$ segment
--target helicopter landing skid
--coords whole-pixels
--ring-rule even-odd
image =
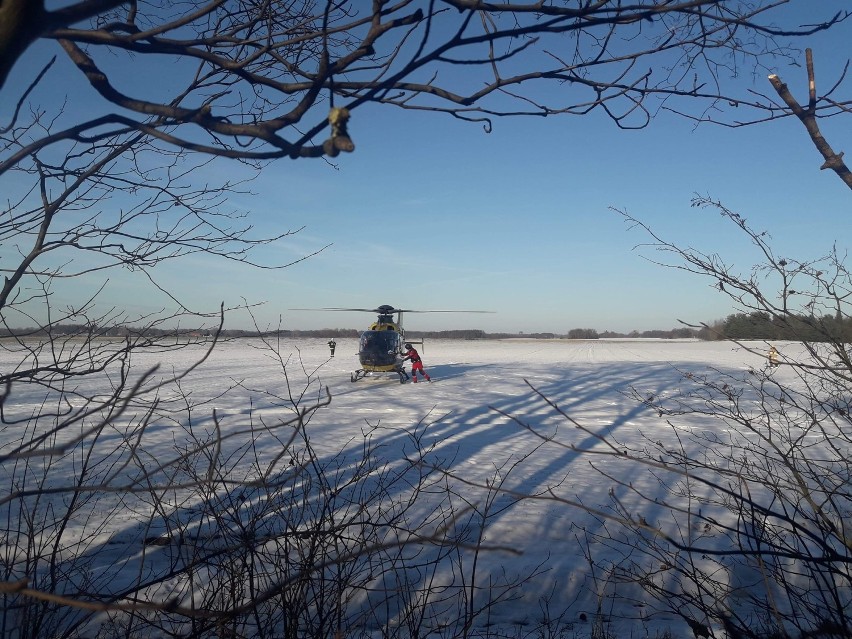
[[[363,369],[359,369],[351,373],[350,378],[351,382],[355,382],[367,376],[374,371],[368,371]],[[404,383],[410,379],[404,369],[399,369],[397,370],[387,372],[396,372],[399,376],[399,380],[401,384]]]

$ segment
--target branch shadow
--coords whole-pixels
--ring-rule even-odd
[[[578,535],[596,522],[581,518],[582,524],[564,505],[519,499],[515,495],[537,495],[553,487],[592,507],[604,507],[608,493],[598,474],[582,463],[587,451],[600,445],[600,438],[629,437],[652,413],[623,394],[632,385],[658,395],[674,390],[684,370],[697,370],[696,363],[608,363],[516,367],[494,364],[439,364],[426,369],[437,379],[424,392],[435,392],[434,409],[420,413],[419,423],[381,422],[381,410],[406,404],[398,381],[376,384],[342,383],[334,387],[332,408],[316,414],[309,426],[314,439],[329,438],[327,450],[317,461],[319,467],[334,468],[340,459],[364,453],[359,436],[368,432],[371,444],[392,466],[403,467],[419,446],[429,448],[423,462],[467,481],[454,489],[475,507],[485,495],[469,488],[473,483],[483,487],[496,476],[510,493],[496,496],[485,524],[469,519],[460,533],[467,539],[488,538],[523,552],[518,558],[493,551],[477,570],[479,583],[504,583],[514,603],[491,612],[491,623],[532,624],[542,615],[542,602],[575,620],[594,611],[601,585],[589,576],[589,564],[577,542]],[[167,538],[173,522],[193,521],[199,504],[177,505],[168,515],[117,526],[108,539],[90,544],[84,557],[101,577],[107,599],[133,587],[137,576],[167,567],[171,575],[180,570],[184,558],[179,541]],[[223,484],[221,499],[250,520],[261,494],[242,487],[229,489]],[[228,417],[236,423],[268,411],[273,417],[281,407],[261,403],[239,409],[237,400],[228,410]],[[397,601],[373,623],[390,623],[394,614],[414,604],[417,592],[410,588],[394,590]],[[344,501],[357,499],[358,494],[371,494],[383,477],[371,474],[339,495]],[[590,422],[594,435],[571,427],[538,393],[570,415]],[[370,426],[353,429],[353,411],[363,407],[379,416]],[[287,535],[286,524],[273,520],[278,513],[259,523],[263,535]],[[386,573],[389,586],[404,586],[409,578],[422,578],[417,568],[401,574]],[[445,548],[418,549],[417,565],[439,558]],[[407,482],[399,481],[388,498],[404,501]],[[636,480],[643,469],[624,467],[624,482]],[[559,439],[541,447],[542,441],[531,435],[531,429]],[[198,527],[195,544],[201,543],[216,531]],[[196,418],[193,428],[212,428],[212,417]],[[374,611],[376,602],[366,599],[364,605]],[[516,574],[523,587],[510,585]],[[501,387],[488,394],[497,378]],[[424,503],[424,514],[436,504]],[[362,609],[357,615],[374,614]],[[524,581],[525,574],[537,575]]]

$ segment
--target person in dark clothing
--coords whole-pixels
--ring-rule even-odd
[[[431,381],[430,377],[426,372],[423,367],[422,361],[416,349],[409,343],[405,343],[406,352],[404,353],[403,362],[407,361],[411,361],[412,365],[412,371],[411,376],[414,383],[418,382],[417,375],[419,370],[427,381]]]
[[[333,338],[329,340],[328,345],[330,349],[330,357],[334,357],[335,350],[336,346],[336,342]]]

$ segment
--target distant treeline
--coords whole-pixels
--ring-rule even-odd
[[[13,335],[21,337],[32,336],[45,336],[68,337],[72,336],[127,337],[145,336],[154,337],[172,336],[185,337],[203,337],[210,336],[216,331],[209,328],[196,329],[188,328],[167,328],[146,327],[142,329],[130,326],[119,326],[101,327],[94,325],[64,324],[52,326],[48,328],[0,329],[0,337],[8,337]],[[236,329],[223,329],[220,334],[228,338],[243,337],[275,336],[299,338],[317,337],[322,338],[358,338],[361,332],[354,329],[333,329],[325,328],[312,330],[285,330],[279,329],[267,331]]]
[[[728,339],[745,340],[757,339],[762,340],[777,340],[806,341],[815,342],[833,340],[840,342],[852,342],[852,318],[825,315],[821,317],[802,315],[791,315],[784,318],[774,318],[763,312],[753,312],[749,314],[731,314],[724,320],[715,323],[708,329],[703,329],[698,337],[720,340]]]
[[[406,335],[412,339],[422,338],[472,340],[521,338],[530,339],[591,339],[624,337],[637,338],[696,338],[696,331],[686,328],[679,328],[666,331],[658,330],[640,332],[620,333],[609,331],[599,333],[594,329],[572,329],[566,334],[546,332],[524,333],[489,333],[479,329],[470,329],[435,331],[406,331]],[[206,337],[212,335],[212,329],[170,329],[147,327],[143,329],[125,326],[100,327],[93,325],[68,324],[49,327],[49,331],[44,328],[19,329],[12,331],[8,329],[0,329],[0,337],[19,336],[45,336],[49,335],[57,337],[90,336],[121,338],[132,336],[164,337],[169,336],[192,338]],[[337,329],[323,328],[310,330],[282,329],[264,331],[237,329],[222,329],[221,336],[227,338],[270,336],[286,338],[358,338],[362,331],[355,329]]]
[[[755,312],[748,314],[734,314],[700,329],[684,327],[667,330],[634,331],[627,333],[581,328],[572,329],[564,334],[546,332],[528,333],[489,333],[479,329],[432,331],[406,331],[411,339],[428,338],[470,340],[521,338],[532,339],[587,339],[638,338],[723,340],[727,339],[752,340],[824,341],[830,339],[846,342],[852,341],[852,319],[839,317],[790,316],[784,319],[772,318],[768,313]],[[52,335],[56,337],[83,336],[115,337],[138,336],[158,337],[169,336],[192,338],[206,337],[212,334],[212,329],[169,329],[148,327],[144,329],[125,326],[98,327],[94,325],[68,324],[50,327],[49,331],[43,328],[17,329],[0,329],[0,337],[15,335],[19,337]],[[310,330],[280,329],[265,331],[234,329],[224,329],[221,334],[225,338],[272,336],[286,338],[357,338],[362,331],[355,329],[339,329],[323,328]]]
[[[634,331],[630,333],[620,333],[609,331],[600,333],[594,329],[582,328],[584,329],[572,329],[565,334],[547,332],[527,333],[490,333],[480,330],[463,330],[424,332],[407,331],[407,335],[415,339],[421,337],[455,339],[508,339],[512,338],[541,339],[590,339],[613,338],[661,338],[674,339],[693,338],[697,337],[697,331],[689,328],[681,328],[669,330]]]

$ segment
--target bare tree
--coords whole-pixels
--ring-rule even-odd
[[[79,623],[71,606],[128,613],[131,626],[149,613],[180,615],[173,628],[211,628],[198,610],[160,599],[157,580],[142,580],[115,597],[85,597],[104,585],[74,579],[93,576],[86,538],[70,559],[64,556],[70,523],[87,517],[95,494],[120,497],[149,491],[152,520],[167,521],[179,511],[165,496],[183,486],[204,496],[210,525],[220,525],[222,484],[258,487],[258,478],[224,478],[231,469],[220,455],[224,436],[214,427],[211,438],[187,439],[187,450],[162,465],[143,453],[146,429],[163,418],[188,426],[199,407],[164,405],[160,392],[179,386],[194,370],[168,372],[136,363],[145,352],[166,352],[200,339],[177,329],[187,325],[214,347],[225,313],[190,308],[157,280],[157,265],[197,253],[268,268],[287,265],[255,263],[252,248],[292,235],[290,230],[259,238],[241,212],[230,209],[227,196],[246,187],[241,180],[212,183],[198,179],[207,163],[235,158],[250,174],[276,158],[334,157],[355,148],[351,133],[358,111],[371,105],[438,113],[491,127],[498,116],[582,115],[601,108],[621,128],[645,127],[659,106],[683,98],[705,110],[742,97],[727,79],[770,67],[771,59],[796,59],[784,40],[833,27],[849,15],[815,15],[812,25],[773,26],[772,15],[785,1],[588,2],[496,4],[451,0],[427,2],[275,2],[263,0],[151,1],[83,0],[48,9],[48,3],[13,0],[0,2],[0,93],[4,107],[0,129],[0,188],[2,192],[0,317],[5,333],[0,345],[13,363],[0,371],[0,415],[5,434],[0,466],[10,492],[3,503],[19,517],[7,519],[3,544],[32,552],[4,557],[5,622],[34,637]],[[100,293],[114,270],[130,271],[167,299],[172,310],[148,313],[104,306]],[[217,621],[259,626],[258,610],[244,600],[266,602],[281,594],[280,583],[304,576],[273,576],[264,593],[237,591],[225,615],[213,591],[204,604]],[[222,589],[236,583],[236,569],[270,548],[254,541],[202,564],[205,575],[214,570]],[[189,593],[202,559],[192,555],[179,573]],[[70,303],[56,302],[60,291],[83,282],[90,288]],[[49,57],[31,77],[21,77],[24,57],[38,59],[46,51]],[[52,81],[61,74],[72,80],[65,99],[57,98]],[[298,410],[297,426],[324,402],[313,398]],[[78,462],[74,476],[57,475],[69,457]],[[470,595],[468,617],[481,605]],[[329,542],[337,551],[341,538],[330,533]],[[23,412],[38,397],[37,414]],[[289,543],[291,530],[273,542]],[[325,555],[308,555],[324,567]],[[140,471],[128,484],[128,468]]]
[[[771,74],[768,79],[788,110],[801,121],[814,144],[825,160],[820,168],[833,170],[844,182],[848,186],[852,189],[852,173],[843,160],[843,152],[836,153],[821,132],[816,114],[822,112],[823,116],[850,113],[850,105],[849,101],[835,100],[832,95],[837,85],[831,87],[828,93],[821,97],[817,92],[817,86],[812,52],[809,48],[806,52],[806,61],[808,77],[808,102],[806,108],[800,105],[788,88],[777,75]]]
[[[543,572],[540,565],[525,574],[479,574],[476,563],[481,552],[518,552],[484,541],[488,524],[510,505],[499,492],[514,467],[496,468],[491,485],[480,492],[449,483],[435,468],[439,453],[426,421],[401,430],[370,423],[333,451],[320,452],[313,443],[313,417],[329,403],[316,370],[281,352],[278,343],[258,345],[280,365],[282,395],[237,380],[229,391],[251,394],[250,407],[230,415],[209,409],[210,396],[195,399],[190,377],[156,385],[157,402],[145,402],[150,389],[136,383],[128,412],[101,419],[96,430],[70,417],[51,433],[22,432],[26,455],[16,448],[11,424],[4,431],[4,458],[4,480],[16,489],[2,500],[1,627],[7,637],[46,637],[113,636],[230,636],[273,637],[378,635],[385,637],[421,636],[443,627],[462,637],[504,600],[515,597],[526,582]],[[171,428],[175,443],[159,446],[145,435],[152,428]]]
[[[20,157],[58,139],[103,139],[117,133],[139,132],[175,147],[246,159],[332,155],[354,149],[346,124],[358,108],[371,103],[444,113],[489,125],[493,116],[583,114],[601,108],[622,127],[644,127],[658,105],[645,103],[651,96],[699,99],[712,105],[740,98],[726,80],[764,67],[767,54],[790,57],[794,52],[776,40],[830,28],[848,15],[815,15],[811,25],[772,27],[773,11],[786,1],[750,2],[707,0],[624,4],[607,2],[485,4],[464,0],[375,2],[369,7],[353,2],[126,2],[89,0],[49,12],[42,3],[8,2],[3,4],[7,28],[1,36],[4,81],[17,58],[33,43],[55,41],[98,101],[95,117],[79,118],[48,138],[34,141],[0,163],[0,174]],[[153,59],[172,62],[168,89],[137,82]]]
[[[852,278],[837,248],[816,261],[779,257],[772,249],[768,233],[752,229],[743,216],[708,198],[696,198],[693,205],[717,211],[750,239],[762,260],[745,274],[727,265],[721,256],[674,245],[638,219],[622,212],[626,220],[650,239],[640,246],[657,252],[656,263],[704,277],[745,312],[758,313],[786,337],[777,361],[767,356],[770,342],[736,342],[743,352],[758,355],[763,364],[742,370],[681,371],[681,385],[661,393],[635,386],[627,393],[659,420],[636,443],[605,435],[579,422],[540,394],[579,437],[562,433],[557,437],[516,417],[517,421],[548,445],[565,447],[585,455],[611,487],[611,505],[594,510],[554,488],[548,498],[592,513],[601,525],[586,531],[585,542],[590,559],[600,570],[609,570],[621,587],[619,595],[654,610],[682,617],[697,637],[760,638],[848,637],[852,632],[852,547],[848,521],[852,506],[850,483],[852,361],[850,357]],[[641,481],[634,472],[637,466],[647,469],[649,481]],[[603,548],[616,558],[603,560],[597,554]],[[579,445],[591,437],[596,445]]]
[[[852,189],[852,174],[843,159],[844,153],[835,151],[822,133],[819,120],[847,115],[852,107],[850,100],[837,95],[844,85],[848,70],[848,61],[839,77],[831,79],[825,92],[819,93],[814,58],[811,48],[805,50],[805,61],[807,76],[807,102],[803,105],[798,101],[789,87],[777,73],[770,73],[768,80],[777,97],[756,89],[752,91],[752,97],[735,105],[746,107],[745,111],[748,115],[730,121],[722,114],[707,112],[698,117],[684,112],[679,113],[698,121],[733,127],[739,127],[761,124],[784,118],[795,117],[801,122],[814,145],[824,159],[821,170],[832,170]]]

